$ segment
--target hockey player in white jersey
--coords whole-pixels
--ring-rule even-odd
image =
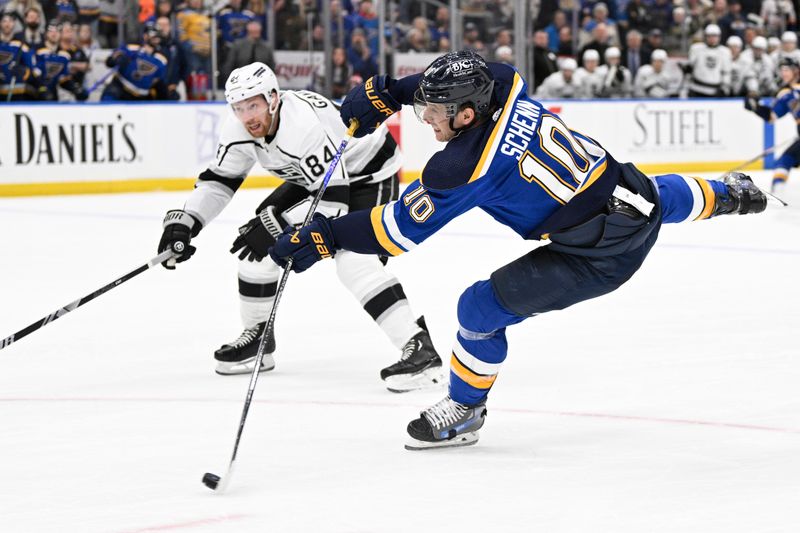
[[[600,96],[603,86],[603,76],[599,69],[600,59],[598,51],[594,49],[588,49],[584,51],[582,58],[584,66],[577,69],[575,76],[579,83],[581,88],[579,94],[579,98],[595,98]]]
[[[780,42],[780,46],[770,54],[773,61],[776,66],[781,64],[783,59],[790,58],[800,64],[800,49],[798,49],[798,38],[796,33],[792,31],[786,31],[781,35]]]
[[[223,126],[216,157],[199,177],[182,210],[169,210],[164,220],[164,229],[158,250],[172,249],[180,256],[164,265],[170,268],[190,257],[196,249],[189,242],[223,210],[256,163],[285,181],[257,207],[255,217],[240,228],[230,253],[239,253],[238,275],[241,318],[245,329],[239,337],[216,351],[217,373],[224,375],[248,373],[253,370],[258,346],[274,301],[280,269],[262,250],[253,247],[252,243],[276,238],[286,227],[301,224],[345,132],[337,107],[321,95],[307,91],[280,91],[274,72],[263,63],[254,63],[234,70],[226,82],[225,96],[231,110]],[[440,381],[441,361],[434,349],[423,320],[415,320],[400,283],[386,271],[380,258],[348,252],[335,257],[338,277],[402,353],[401,361],[382,370],[381,375],[390,391],[399,392],[427,386]],[[372,134],[349,142],[316,211],[332,217],[381,204],[399,197],[397,173],[401,162],[398,147],[385,126]],[[269,338],[259,372],[274,369],[275,339]]]
[[[611,98],[628,98],[632,96],[632,77],[630,71],[624,66],[620,64],[621,58],[621,53],[618,47],[608,47],[604,54],[606,63],[598,67],[597,71],[602,80],[600,96]]]
[[[641,66],[637,71],[634,83],[634,96],[638,97],[659,98],[666,98],[673,94],[676,79],[670,76],[665,68],[667,57],[667,52],[662,49],[657,49],[652,52],[650,64]]]
[[[733,35],[727,39],[726,44],[731,53],[732,58],[731,71],[731,85],[730,96],[744,96],[746,92],[745,85],[745,80],[751,69],[751,64],[747,57],[742,54],[743,42],[740,37]]]
[[[751,97],[756,96],[764,96],[773,95],[777,89],[776,79],[775,75],[777,67],[773,60],[767,52],[767,48],[768,44],[766,38],[757,35],[752,41],[750,47],[742,52],[742,56],[746,58],[750,64],[750,70],[746,73],[744,81],[747,95]]]
[[[538,88],[535,96],[540,99],[567,99],[580,97],[581,87],[579,81],[575,76],[575,72],[577,68],[577,62],[572,58],[563,58],[559,64],[560,70],[549,75],[541,84]]]
[[[690,47],[687,67],[689,76],[689,97],[706,97],[725,96],[730,94],[732,60],[730,50],[720,45],[721,35],[721,29],[715,24],[708,24],[704,31],[705,42],[695,43]]]

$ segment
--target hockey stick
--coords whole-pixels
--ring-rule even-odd
[[[172,250],[167,250],[156,256],[146,263],[110,283],[91,293],[70,303],[28,326],[4,339],[0,340],[0,350],[61,317],[68,313],[116,287],[154,266],[162,263],[173,256]]]
[[[107,81],[110,76],[114,74],[118,71],[118,67],[114,67],[110,69],[99,79],[87,90],[87,94],[90,94]]]
[[[16,72],[14,72],[11,81],[9,90],[6,101],[7,103],[11,102],[13,96],[14,90],[16,87],[17,77]],[[11,70],[16,69],[17,64],[19,60],[22,49],[20,46],[9,68]]]
[[[723,173],[718,179],[723,179],[726,175],[730,173],[739,171],[745,168],[751,164],[758,161],[767,155],[781,149],[796,139],[789,139],[777,145],[774,145],[748,160],[733,168]]]
[[[260,371],[261,364],[267,339],[273,334],[276,312],[285,286],[293,265],[294,259],[290,257],[281,275],[275,295],[275,299],[265,328],[260,340],[253,370],[243,408],[232,454],[227,472],[222,478],[212,473],[205,473],[202,480],[205,485],[216,492],[221,493],[226,489],[232,475],[242,434]],[[346,147],[358,126],[358,121],[353,119],[331,162],[318,191],[311,204],[308,212],[303,222],[303,226],[307,226],[310,222],[332,175]]]

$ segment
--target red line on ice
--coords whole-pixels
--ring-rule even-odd
[[[119,533],[141,533],[163,531],[182,529],[221,523],[235,520],[239,520],[248,516],[249,515],[239,514],[237,515],[228,515],[220,517],[215,517],[183,522],[145,527],[140,529],[128,530]]]

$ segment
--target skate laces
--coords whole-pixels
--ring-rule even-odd
[[[260,325],[253,326],[255,327],[245,329],[239,337],[229,345],[236,348],[244,346],[248,344],[254,340],[258,335],[260,329]]]
[[[462,404],[456,402],[448,396],[441,401],[426,409],[423,413],[436,428],[440,429],[455,423],[467,412],[468,408]]]

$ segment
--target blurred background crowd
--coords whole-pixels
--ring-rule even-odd
[[[275,53],[288,50],[325,53],[323,63],[315,65],[307,87],[339,99],[354,85],[379,72],[392,73],[399,54],[435,54],[468,47],[490,60],[514,64],[528,79],[530,92],[542,98],[572,98],[769,96],[789,78],[780,71],[800,65],[797,43],[797,0],[499,0],[393,0],[231,0],[216,2],[200,0],[0,0],[0,100],[85,100],[95,91],[105,100],[167,100],[220,98],[225,79],[234,68],[259,60],[275,68]],[[91,84],[86,79],[94,55],[103,53],[106,72]]]

